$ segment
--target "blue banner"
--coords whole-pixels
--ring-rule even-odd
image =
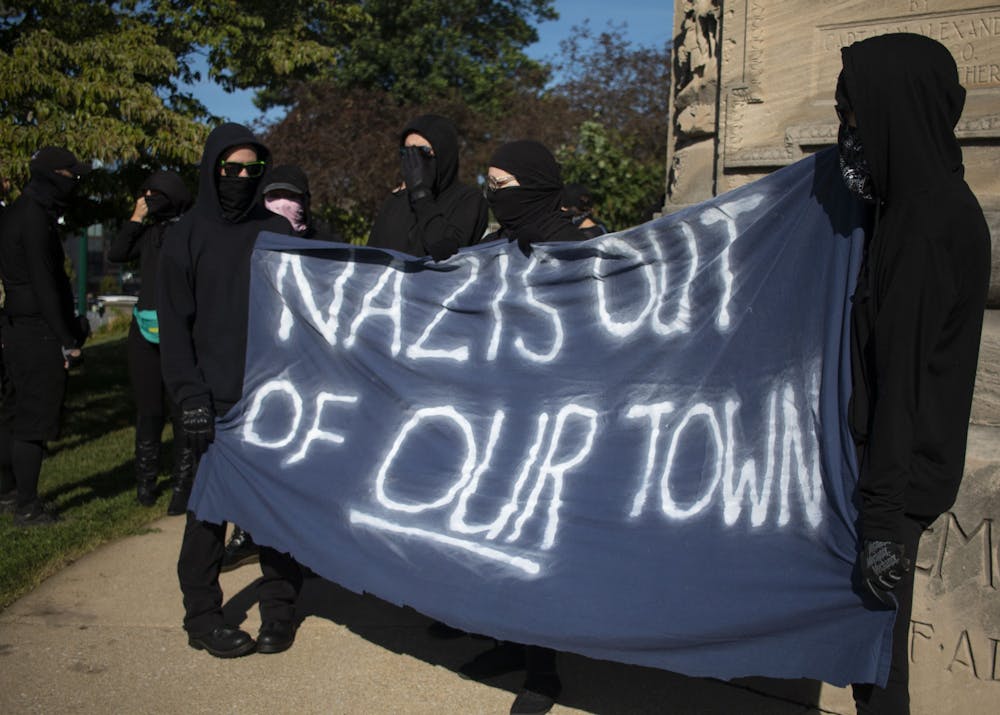
[[[867,609],[851,580],[856,554],[856,468],[845,416],[849,393],[849,298],[863,243],[863,210],[842,186],[835,153],[828,150],[715,199],[634,228],[580,243],[535,245],[528,255],[506,241],[477,245],[440,264],[376,249],[262,234],[254,251],[244,397],[217,425],[217,438],[201,462],[191,503],[200,519],[236,521],[259,541],[290,553],[322,576],[475,633],[699,676],[811,677],[837,684],[886,680],[893,612]]]

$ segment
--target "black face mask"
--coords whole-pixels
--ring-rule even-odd
[[[499,223],[504,227],[517,228],[529,222],[533,215],[538,212],[538,202],[545,199],[550,192],[526,188],[520,186],[499,189],[494,191],[487,191],[487,198],[490,208]]]
[[[875,199],[871,171],[870,167],[864,155],[864,149],[857,128],[841,124],[838,136],[838,145],[842,177],[849,190],[867,202],[874,203]]]
[[[218,176],[217,193],[220,205],[224,217],[230,221],[238,221],[249,211],[255,200],[260,178]]]
[[[154,218],[166,218],[172,216],[175,212],[169,198],[163,194],[155,193],[157,194],[146,195],[144,198],[150,216]]]

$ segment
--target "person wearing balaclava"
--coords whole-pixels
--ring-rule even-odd
[[[499,229],[483,238],[483,242],[500,239],[516,241],[526,253],[532,243],[562,241],[579,241],[588,238],[573,223],[568,213],[561,210],[563,186],[560,167],[549,150],[537,141],[521,140],[501,145],[490,158],[487,180],[487,194],[489,206],[500,225]]]
[[[21,527],[56,522],[58,516],[46,508],[38,497],[38,483],[45,441],[57,438],[67,382],[67,370],[82,359],[80,349],[90,331],[85,318],[75,316],[72,289],[63,265],[65,258],[57,223],[71,204],[80,178],[91,169],[65,148],[47,147],[41,149],[30,159],[30,179],[17,200],[5,211],[0,222],[0,274],[5,292],[3,320],[4,364],[10,383],[0,414],[0,448],[5,454],[0,461],[9,461],[16,487],[14,524]],[[6,493],[4,501],[10,503],[12,495]]]
[[[135,461],[137,502],[151,507],[157,499],[156,484],[159,473],[161,438],[166,416],[174,413],[174,456],[171,500],[167,510],[169,515],[185,514],[192,483],[195,458],[192,450],[186,445],[177,409],[166,400],[161,369],[158,320],[156,309],[156,280],[160,252],[166,231],[191,206],[192,196],[179,175],[172,171],[156,171],[141,185],[130,220],[123,225],[108,249],[108,260],[117,263],[139,262],[141,285],[127,340],[129,373],[136,404]]]
[[[246,349],[251,255],[257,236],[262,231],[291,234],[289,221],[263,208],[258,190],[271,155],[247,127],[227,122],[210,132],[202,157],[196,204],[168,229],[161,251],[157,285],[157,308],[163,376],[170,396],[180,408],[184,437],[198,457],[212,447],[216,419],[230,410],[241,398]],[[261,579],[257,587],[262,623],[256,643],[249,634],[224,622],[221,591],[218,576],[223,556],[226,525],[201,521],[189,510],[178,561],[178,573],[185,611],[184,624],[190,646],[222,658],[242,656],[251,652],[278,653],[291,646],[295,638],[294,607],[302,581],[302,571],[292,557],[268,547],[260,546]]]
[[[835,95],[841,123],[839,142],[843,174],[849,189],[876,208],[875,228],[867,240],[852,302],[852,368],[854,388],[849,409],[849,421],[859,454],[859,571],[865,591],[896,610],[891,667],[886,686],[854,685],[857,712],[890,715],[909,712],[907,644],[913,593],[913,565],[922,531],[953,504],[963,475],[967,434],[990,269],[990,236],[981,207],[963,178],[962,154],[954,132],[966,99],[952,54],[937,41],[913,34],[892,34],[866,39],[842,50],[843,68]]]
[[[587,238],[573,224],[568,214],[561,210],[562,182],[560,168],[552,154],[541,143],[524,140],[501,145],[491,157],[487,180],[487,194],[490,207],[501,227],[482,239],[486,241],[502,239],[517,241],[522,251],[529,252],[531,244],[554,241],[579,241]],[[511,708],[511,713],[544,713],[550,710],[561,691],[561,682],[557,672],[555,651],[545,647],[508,642],[497,642],[493,648],[478,655],[459,669],[464,675],[474,679],[488,678],[522,669],[526,671],[525,681]]]
[[[423,115],[410,122],[400,135],[401,172],[404,182],[383,203],[376,217],[367,246],[392,249],[414,256],[430,256],[436,261],[445,260],[462,248],[476,243],[486,231],[488,216],[486,204],[479,191],[458,181],[459,160],[458,133],[451,121],[438,115]]]
[[[593,198],[587,186],[577,183],[570,183],[565,185],[562,194],[561,209],[570,215],[572,223],[589,239],[608,233],[607,227],[593,218]]]

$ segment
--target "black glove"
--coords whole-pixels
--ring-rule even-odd
[[[527,256],[531,254],[531,244],[545,241],[545,237],[534,225],[525,225],[517,228],[515,233],[517,244],[523,254]]]
[[[435,262],[442,261],[458,253],[459,247],[457,241],[446,238],[429,245],[425,247],[428,254],[432,257]]]
[[[194,451],[199,458],[208,448],[209,444],[214,440],[214,413],[211,407],[203,406],[202,407],[190,408],[182,410],[181,422],[187,447]]]
[[[421,147],[404,147],[401,151],[401,171],[411,202],[420,200],[431,196],[436,172],[436,165],[434,157],[427,155]]]
[[[910,570],[912,562],[906,557],[904,545],[897,542],[868,540],[864,542],[861,557],[862,581],[879,600],[890,605],[895,605],[894,600],[888,595]]]

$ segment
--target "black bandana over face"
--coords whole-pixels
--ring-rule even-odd
[[[260,178],[219,176],[217,188],[219,203],[225,218],[231,221],[238,221],[249,211],[255,201]]]
[[[157,192],[145,196],[144,199],[150,216],[157,219],[172,216],[175,212],[169,197]]]
[[[875,203],[871,171],[864,154],[864,149],[857,128],[841,124],[838,136],[838,145],[842,177],[849,190],[867,202]]]

